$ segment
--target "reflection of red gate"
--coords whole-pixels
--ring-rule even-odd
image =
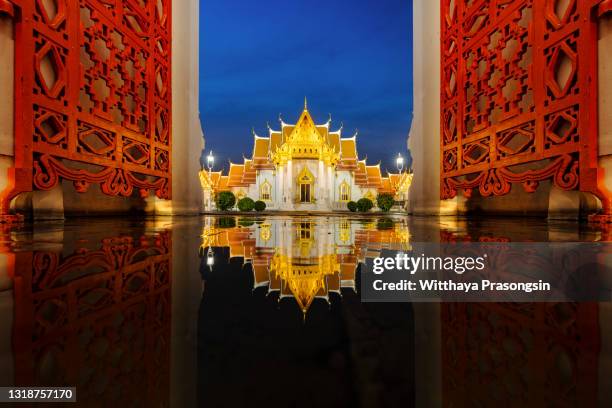
[[[599,304],[592,302],[556,302],[532,303],[493,302],[489,303],[444,303],[440,305],[443,406],[469,407],[474,406],[596,406],[598,399],[598,376],[601,342]],[[469,230],[459,233],[443,230],[440,236],[441,242],[522,242],[520,233],[518,237],[490,235],[504,227],[500,226],[492,230],[484,231]],[[560,262],[560,260],[546,258],[543,262]],[[496,259],[501,265],[506,263],[504,259]]]
[[[597,163],[597,6],[602,0],[520,0],[516,1],[502,0],[441,0],[442,21],[441,54],[441,199],[453,198],[460,188],[468,198],[475,187],[482,196],[509,194],[512,183],[521,183],[525,191],[533,193],[541,180],[552,180],[555,185],[566,190],[577,189],[595,194],[602,199],[605,210],[609,213],[612,196],[603,186],[603,174]],[[599,8],[600,13],[606,5],[604,1]]]
[[[169,402],[170,372],[171,286],[171,232],[162,232],[151,236],[123,236],[103,239],[100,246],[98,242],[83,242],[91,248],[80,248],[67,256],[60,251],[20,251],[13,254],[16,258],[14,276],[15,317],[13,335],[15,362],[15,384],[21,386],[76,386],[79,401],[85,405],[106,406],[114,404],[118,406],[167,406]]]
[[[599,341],[598,305],[594,303],[472,303],[457,304],[447,303],[441,305],[443,406],[597,406]]]
[[[151,1],[121,0],[35,0],[0,0],[0,11],[13,16],[15,23],[15,167],[9,171],[9,187],[2,194],[2,212],[6,212],[10,200],[20,192],[53,188],[61,179],[72,180],[76,190],[83,193],[93,184],[99,184],[103,193],[111,195],[131,196],[136,188],[143,197],[154,191],[159,198],[170,198],[171,113],[170,64],[170,0]]]

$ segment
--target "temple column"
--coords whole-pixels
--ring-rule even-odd
[[[326,179],[324,171],[323,162],[322,160],[319,160],[318,165],[318,174],[316,184],[317,182],[317,193],[316,197],[317,203],[317,208],[322,210],[325,209],[326,203],[325,197],[326,193]]]
[[[285,195],[284,182],[284,167],[281,165],[279,165],[278,170],[278,176],[276,179],[276,193],[275,200],[277,203],[277,209],[284,209],[284,199]]]
[[[333,210],[333,198],[334,192],[332,168],[331,165],[327,168],[327,177],[328,181],[327,184],[328,189],[327,190],[327,197],[329,208]]]
[[[294,182],[293,177],[293,167],[292,160],[287,161],[287,174],[286,189],[287,195],[286,208],[289,210],[293,210],[294,206],[293,205],[293,186]]]

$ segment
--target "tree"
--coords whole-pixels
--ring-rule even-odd
[[[215,201],[217,209],[222,211],[226,211],[234,207],[236,203],[236,197],[232,192],[228,191],[224,191],[217,194]]]
[[[347,204],[347,206],[348,210],[352,212],[356,212],[357,210],[357,203],[353,201],[349,201]]]
[[[370,211],[373,207],[373,203],[370,199],[366,198],[362,198],[357,201],[357,209],[361,212],[366,212]]]
[[[248,212],[253,210],[254,209],[255,203],[252,199],[248,197],[244,197],[238,201],[238,209],[243,212]]]
[[[395,203],[394,196],[388,193],[378,194],[376,201],[377,201],[377,206],[384,212],[388,212],[392,208]]]
[[[254,203],[254,209],[258,212],[264,211],[266,208],[266,203],[263,201],[259,200]]]

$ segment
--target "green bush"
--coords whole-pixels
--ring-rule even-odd
[[[380,209],[380,210],[384,212],[388,212],[393,206],[395,202],[393,195],[392,195],[388,193],[378,194],[376,201],[377,201],[377,205]]]
[[[254,225],[255,223],[255,219],[251,218],[240,218],[238,222],[238,226],[239,225],[242,227],[250,227]]]
[[[353,201],[349,201],[347,204],[347,206],[348,210],[352,212],[356,212],[357,210],[357,203]]]
[[[259,200],[254,203],[254,207],[255,211],[260,212],[265,210],[266,208],[266,203],[263,201]]]
[[[224,191],[216,195],[215,201],[217,209],[222,211],[226,211],[234,207],[236,203],[236,197],[232,192],[228,191]]]
[[[239,210],[243,212],[248,212],[253,210],[255,205],[255,203],[252,199],[248,197],[245,197],[239,200],[237,205]]]
[[[221,228],[235,228],[236,226],[236,222],[235,218],[231,217],[223,217],[218,220],[218,227]]]
[[[380,230],[388,230],[393,228],[394,224],[393,220],[390,218],[379,218],[377,222],[377,229]]]
[[[357,208],[359,212],[366,212],[370,211],[373,207],[373,203],[370,199],[366,198],[362,198],[357,201]]]

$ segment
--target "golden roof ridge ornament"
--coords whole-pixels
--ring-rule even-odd
[[[328,130],[330,126],[332,121],[332,117],[331,113],[328,113],[329,116],[327,122],[326,122],[322,125],[320,126],[326,127]]]
[[[341,135],[343,128],[343,122],[340,122],[340,126],[337,130],[328,132],[331,134],[337,134],[341,136]]]
[[[284,122],[282,117],[282,113],[279,113],[278,119],[281,125],[281,131],[283,127],[288,126],[288,124]]]

